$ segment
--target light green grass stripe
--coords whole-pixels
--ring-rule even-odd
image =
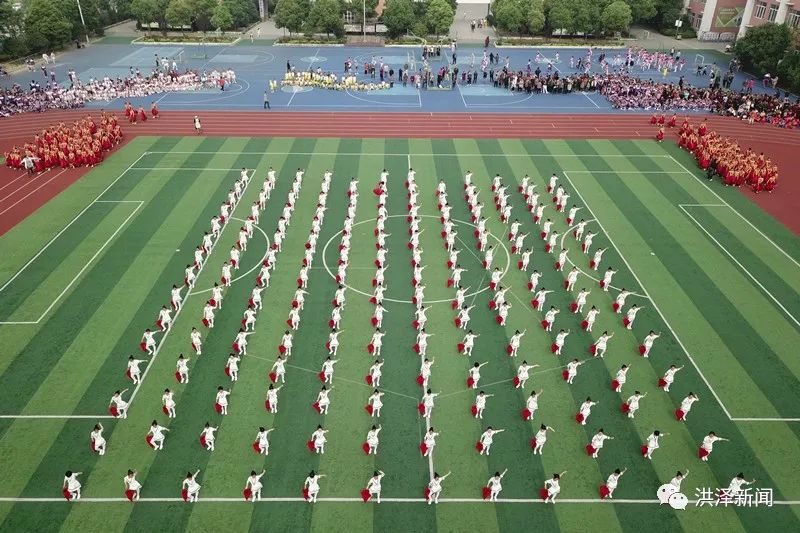
[[[301,214],[309,212],[316,202],[321,177],[307,171],[282,251],[277,257],[277,268],[273,273],[270,285],[262,294],[264,309],[259,312],[256,333],[248,338],[248,357],[240,366],[240,377],[234,388],[238,400],[236,410],[221,420],[215,451],[209,459],[204,475],[205,494],[225,496],[239,493],[249,470],[266,467],[271,472],[270,460],[256,455],[250,448],[259,426],[273,427],[272,416],[264,410],[265,391],[269,381],[267,376],[285,326],[284,322],[290,299],[294,291],[294,279],[297,273],[297,262],[290,258],[301,256],[309,225]],[[267,218],[265,214],[285,202],[288,189],[284,190],[282,184],[292,181],[295,168],[287,163],[288,155],[272,155],[272,152],[289,152],[293,143],[293,139],[273,139],[256,173],[259,189],[269,166],[276,170],[278,183],[261,218],[260,226],[272,238],[281,209],[276,210],[277,216]],[[197,506],[190,515],[188,528],[226,528],[233,525],[236,530],[245,531],[250,527],[252,508],[243,508],[232,521],[229,510],[218,506]],[[254,285],[256,272],[239,282]],[[232,302],[235,312],[244,312],[243,302]],[[276,482],[267,473],[266,484]],[[288,369],[286,373],[290,375],[297,370]],[[269,436],[274,440],[277,430]]]
[[[2,285],[21,268],[114,179],[138,157],[137,150],[149,147],[150,143],[135,141],[127,146],[134,146],[133,150],[124,149],[106,160],[103,165],[90,172],[48,203],[46,208],[40,209],[0,238],[0,248],[12,252],[0,255],[0,276]],[[11,362],[15,354],[19,353],[38,332],[43,325],[44,321],[37,325],[0,325],[0,344],[4,348],[0,357],[0,372],[4,371]],[[49,303],[40,307],[36,317],[45,309]],[[59,293],[69,281],[65,281],[55,294]],[[23,271],[18,280],[26,275]]]
[[[540,318],[530,305],[529,300],[534,296],[526,289],[527,277],[515,291],[526,304],[525,308],[531,313],[521,350],[527,352],[534,351],[534,363],[542,365],[535,372],[543,372],[532,376],[533,387],[528,384],[528,389],[544,390],[539,402],[540,409],[530,423],[533,431],[537,431],[542,423],[553,426],[558,432],[549,436],[544,455],[539,459],[548,478],[554,473],[568,470],[563,482],[564,493],[572,497],[594,497],[602,478],[599,463],[595,461],[576,461],[572,451],[581,449],[587,443],[585,431],[579,425],[569,423],[577,409],[573,396],[561,375],[562,368],[571,357],[585,358],[578,351],[575,338],[567,339],[563,355],[559,358],[553,357],[547,348],[552,341],[551,336],[538,325]],[[524,175],[528,173],[543,199],[547,197],[547,181],[552,170],[539,158],[508,158],[508,163],[515,171],[515,176],[504,176],[504,181],[511,189],[511,200],[514,204],[519,194],[516,189]],[[539,227],[532,223],[532,215],[526,211],[518,210],[516,204],[512,216],[522,221],[521,232],[532,232],[525,240],[533,251],[529,272],[536,268],[541,272],[552,268],[553,257],[543,252],[543,245],[538,233]],[[561,531],[584,531],[586,526],[585,517],[564,506],[555,505],[554,511]],[[601,524],[604,531],[623,531],[613,509],[595,505],[591,514],[596,524]],[[513,140],[498,140],[505,153],[527,153],[527,149],[521,142]],[[571,256],[577,263],[579,251],[571,248]],[[589,307],[598,297],[596,289],[588,302]],[[569,164],[577,164],[578,159],[568,158]],[[581,370],[593,371],[591,363]],[[563,290],[563,287],[549,287],[555,290]],[[583,277],[583,283],[588,286],[588,280]],[[538,488],[540,479],[534,485]]]
[[[708,237],[704,232],[675,205],[675,199],[663,197],[651,182],[635,174],[626,174],[620,176],[627,186],[638,195],[653,199],[647,203],[654,216],[663,221],[670,221],[666,225],[679,239],[683,247],[726,296],[752,328],[760,333],[765,343],[786,365],[795,377],[800,376],[800,360],[795,355],[797,346],[800,342],[800,333],[773,302]],[[751,404],[751,408],[759,409],[763,406]],[[602,182],[602,174],[597,181]]]
[[[661,290],[666,289],[665,281],[674,278],[665,271],[664,276],[650,277],[654,273],[650,266],[655,260],[648,254],[649,248],[646,244],[634,245],[627,239],[619,243],[623,252],[633,265],[642,264],[642,268],[634,266],[662,310],[669,317],[676,317],[671,323],[681,337],[690,353],[719,354],[714,357],[703,357],[702,370],[733,416],[752,417],[779,416],[770,402],[742,368],[715,332],[691,303],[674,308],[677,292],[670,291],[659,296]],[[627,178],[626,184],[639,195],[648,199],[647,203],[653,214],[661,220],[670,220],[669,228],[679,235],[684,248],[694,256],[704,258],[700,266],[728,295],[743,315],[751,317],[751,324],[758,319],[748,309],[753,302],[764,302],[763,297],[719,251],[707,238],[675,205],[675,201],[664,198],[646,179]],[[570,177],[576,185],[590,182],[601,187],[602,175],[595,177],[584,174]],[[758,312],[775,313],[772,304],[758,307]],[[621,219],[614,217],[603,217],[604,225],[614,223]],[[631,162],[623,167],[618,161],[618,169],[636,170]],[[682,284],[675,280],[675,284],[680,286],[680,293],[686,294]],[[739,300],[741,294],[748,295],[747,302]],[[607,206],[604,201],[599,207],[592,207],[599,210]],[[631,233],[629,229],[620,228],[619,232]],[[713,261],[715,266],[704,268]],[[778,322],[786,324],[781,316]],[[762,326],[753,326],[760,331]],[[654,312],[650,309],[642,312]]]
[[[543,456],[532,456],[534,461],[541,462],[544,478],[549,477],[555,472],[568,471],[564,484],[566,497],[594,497],[601,475],[599,464],[592,460],[575,460],[574,452],[582,449],[586,442],[585,430],[572,421],[576,408],[574,397],[561,378],[562,366],[575,355],[583,360],[574,337],[568,340],[561,358],[553,357],[549,349],[554,337],[539,326],[541,315],[530,306],[531,293],[527,290],[528,274],[518,270],[516,266],[518,256],[514,254],[510,271],[503,279],[503,283],[512,287],[512,308],[506,328],[508,337],[517,329],[527,331],[520,349],[520,354],[507,371],[508,377],[514,377],[516,366],[524,360],[541,366],[532,371],[525,393],[521,395],[514,415],[518,416],[524,405],[524,398],[534,389],[544,391],[540,400],[540,409],[529,423],[532,435],[543,424],[554,427],[557,432],[550,435]],[[514,175],[500,172],[508,189],[512,206],[512,218],[522,221],[521,233],[531,232],[524,244],[533,250],[530,271],[535,268],[549,276],[555,258],[543,251],[544,244],[539,237],[539,227],[532,224],[531,215],[522,209],[523,203],[517,189],[523,174],[528,173],[545,195],[547,171],[537,173],[533,163],[537,158],[514,158],[502,162],[491,159],[492,163],[509,165]],[[502,235],[505,243],[510,246],[505,237],[509,227],[500,221],[489,196],[489,227],[494,234]],[[597,524],[610,531],[622,529],[611,509],[598,509]],[[481,165],[475,170],[477,178],[473,178],[482,190],[490,192],[491,178],[497,171]],[[556,505],[554,511],[559,527],[569,526],[571,513]],[[524,153],[528,150],[519,143],[499,141],[502,151],[508,153]],[[557,319],[555,329],[568,328],[574,319],[565,310]],[[457,141],[457,145],[466,144],[460,151],[474,151],[480,148],[472,141]],[[530,480],[532,498],[545,479]],[[542,281],[539,288],[546,285],[555,291],[563,291],[562,287],[550,286]],[[530,449],[519,452],[530,455]]]
[[[371,418],[364,409],[372,389],[363,381],[373,360],[364,351],[372,336],[368,326],[373,307],[365,296],[348,289],[345,294],[346,302],[342,315],[334,381],[334,389],[331,393],[332,403],[324,424],[335,437],[328,440],[325,456],[320,457],[318,468],[328,476],[328,494],[344,497],[357,497],[376,467],[376,457],[365,455],[361,447],[371,426],[392,424],[385,408],[381,418]],[[353,228],[346,284],[370,293],[376,251],[373,231],[377,214],[375,197],[372,190],[383,167],[383,140],[368,140],[360,147],[364,156],[357,158],[349,156],[346,165],[336,165],[333,179],[339,182],[355,177],[359,180],[355,222],[366,221]],[[373,504],[363,505],[352,503],[339,506],[314,506],[310,529],[314,531],[333,531],[345,524],[360,531],[371,531],[373,527]],[[323,268],[323,252],[331,271],[336,272],[342,234],[336,234],[324,250],[325,244],[320,242],[314,267]],[[322,307],[313,310],[313,321],[326,321],[330,318],[331,302],[324,302]],[[344,189],[329,197],[331,202],[347,205]],[[392,472],[388,472],[383,485],[387,488],[391,483]],[[330,220],[333,227],[340,227],[344,220]],[[390,194],[401,194],[399,187],[390,187]],[[326,350],[321,345],[320,354]],[[328,282],[334,284],[332,277]]]
[[[642,443],[655,427],[670,434],[662,440],[662,449],[654,455],[653,466],[660,480],[665,482],[673,476],[676,469],[691,470],[691,478],[687,486],[715,486],[719,484],[710,468],[696,460],[696,442],[685,424],[676,421],[673,414],[674,406],[671,399],[655,385],[662,372],[657,363],[643,360],[635,355],[639,341],[619,325],[615,329],[614,341],[620,341],[621,347],[615,342],[613,351],[603,359],[612,376],[623,362],[631,367],[628,378],[629,382],[623,388],[622,398],[626,398],[635,388],[647,393],[647,398],[642,401],[642,408],[633,423]],[[604,199],[595,193],[586,194],[586,190],[592,190],[570,176],[575,184],[598,215],[603,226],[612,232],[611,238],[621,246],[625,257],[630,258],[618,236],[630,233],[630,229],[624,232],[610,229],[607,222],[608,217],[599,214],[597,205],[606,206]],[[733,510],[716,519],[732,530],[741,530],[742,526]],[[703,521],[692,521],[688,513],[675,513],[685,530],[692,530],[703,525]],[[643,304],[649,307],[640,312],[637,320],[661,321],[649,301]],[[625,171],[632,163],[624,158],[613,158],[609,164],[612,168]],[[658,191],[642,191],[638,194],[647,200],[647,205],[652,205],[660,200]],[[598,153],[614,153],[615,147],[612,143],[600,141],[600,146],[593,146]],[[602,185],[602,174],[596,178],[587,180],[600,187],[604,192],[612,192],[607,185]],[[639,275],[639,269],[632,263],[633,267]],[[632,180],[626,180],[626,185],[630,186]],[[705,401],[714,401],[709,398]]]
[[[464,333],[452,323],[456,312],[451,310],[448,302],[430,304],[426,330],[435,335],[429,339],[428,358],[435,361],[432,371],[430,388],[451,396],[438,398],[431,421],[435,430],[441,433],[433,457],[434,469],[442,475],[451,469],[454,473],[445,483],[444,495],[452,497],[479,497],[481,487],[488,477],[488,458],[479,455],[470,446],[480,434],[477,421],[467,422],[470,408],[474,400],[475,392],[465,390],[467,368],[472,362],[454,350]],[[434,192],[438,180],[435,156],[413,156],[411,163],[416,172],[419,191],[420,214],[436,217],[424,218],[421,227],[425,230],[421,237],[422,259],[426,268],[423,272],[423,282],[426,286],[426,298],[433,300],[454,298],[455,288],[447,288],[446,283],[449,276],[446,266],[448,256],[443,247],[444,241],[440,235],[442,228]],[[490,532],[500,530],[493,505],[477,505],[458,509],[442,506],[436,509],[438,531],[447,531],[455,524],[468,524],[475,530]],[[470,234],[473,228],[458,225],[459,236],[467,245],[458,245],[463,256],[474,252],[474,237]],[[430,140],[410,140],[409,151],[413,153],[433,153]],[[448,186],[448,196],[451,203],[463,203],[462,192]],[[447,167],[455,177],[458,173],[458,162],[455,158],[447,157]],[[475,359],[485,361],[488,357],[475,351]],[[506,435],[497,435],[499,446]],[[415,361],[419,366],[419,357],[410,352]],[[480,310],[476,307],[473,311],[473,316]],[[486,409],[491,410],[491,398]]]
[[[82,396],[119,336],[127,326],[131,316],[136,312],[149,287],[146,280],[155,278],[162,272],[152,257],[139,257],[120,281],[117,290],[110,294],[92,317],[88,317],[81,333],[64,353],[23,411],[36,414],[70,414]],[[24,488],[42,457],[49,449],[57,433],[53,433],[53,424],[31,424],[17,419],[0,441],[0,450],[6,457],[19,457],[9,465],[9,482],[7,487],[18,493]],[[208,191],[198,187],[187,196],[187,207],[195,200],[203,200]],[[180,220],[167,218],[164,223],[169,223],[175,228],[181,228]],[[120,372],[124,371],[124,360],[127,354],[115,354],[120,359]],[[60,428],[64,421],[55,421],[55,425]]]
[[[219,173],[198,172],[197,181],[193,184],[172,211],[164,217],[161,227],[120,279],[118,284],[86,324],[82,333],[64,353],[26,407],[25,412],[40,413],[62,413],[73,398],[77,402],[106,358],[99,354],[108,354],[173,255],[179,253],[192,258],[190,250],[177,251],[176,246],[183,240],[195,221],[186,213],[191,213],[196,205],[203,205],[217,188]],[[154,197],[166,182],[161,175],[159,180],[150,183],[151,193]],[[124,371],[126,354],[109,354],[120,361],[120,372]],[[144,198],[147,202],[147,196],[140,196],[143,191],[133,190],[130,197]],[[94,359],[87,359],[86,354],[98,354]],[[140,353],[136,353],[135,357],[144,359]],[[130,353],[135,353],[133,345]],[[164,301],[169,300],[166,293]],[[158,312],[154,309],[154,318]]]
[[[194,221],[185,214],[193,211],[196,205],[206,203],[218,184],[211,172],[201,172],[194,184],[187,183],[186,194],[170,213],[166,214],[160,228],[120,278],[117,285],[92,317],[88,318],[83,331],[64,354],[26,407],[25,412],[64,412],[73,397],[76,402],[105,360],[100,354],[108,354],[172,256],[178,252],[192,258],[190,250],[176,251],[176,245],[182,241]],[[169,183],[160,175],[159,179],[138,185],[130,194],[131,198],[149,199],[156,196],[163,185]],[[120,360],[120,373],[124,372],[126,354],[112,354]],[[87,359],[86,354],[98,354],[95,359]],[[164,302],[169,301],[169,294],[164,294]],[[154,321],[158,310],[153,308]],[[126,238],[124,230],[119,237]],[[130,346],[132,354],[136,346]]]
[[[800,489],[796,464],[786,458],[796,458],[800,452],[800,443],[797,439],[796,435],[788,425],[783,423],[770,423],[768,427],[761,423],[738,423],[738,428],[750,447],[769,474],[775,485],[785,499],[796,501],[800,499]],[[800,519],[800,506],[795,505],[791,507],[795,515]]]
[[[179,417],[181,409],[190,407],[181,405],[180,396],[181,389],[175,387],[174,364],[177,353],[186,352],[190,327],[200,319],[203,302],[202,298],[194,297],[185,302],[183,311],[173,325],[173,330],[139,391],[127,420],[119,424],[108,443],[109,453],[97,461],[95,469],[86,477],[92,481],[86,495],[102,497],[121,494],[121,477],[128,468],[135,468],[140,472],[139,477],[146,487],[149,467],[157,456],[143,442],[144,436],[155,413],[162,424],[169,426],[160,412],[160,396],[166,387],[176,389]],[[69,531],[76,527],[100,527],[100,524],[110,520],[124,522],[132,511],[133,507],[120,505],[113,508],[113,513],[103,516],[98,515],[86,507],[75,507],[70,513],[62,526],[62,531]],[[209,285],[219,276],[219,266],[227,257],[230,244],[234,239],[235,226],[227,226],[219,243],[207,259],[209,263],[195,284],[198,289]],[[213,157],[208,166],[219,168],[229,168],[234,162],[235,156],[226,155]],[[248,189],[246,196],[233,214],[240,217],[248,207],[247,200],[257,194],[257,189]],[[244,143],[229,141],[222,145],[223,150],[239,150]],[[200,144],[200,140],[187,139],[180,144],[189,151]],[[220,176],[219,179],[230,179],[230,176]],[[183,215],[192,220],[191,215]]]
[[[87,232],[63,260],[43,279],[4,321],[29,321],[46,320],[71,290],[63,294],[56,305],[44,316],[45,312],[52,303],[83,269],[92,261],[101,257],[109,247],[101,248],[109,243],[116,231],[117,236],[125,229],[120,226],[131,221],[141,207],[139,203],[122,203],[118,204],[96,203],[92,205],[84,216],[97,218],[94,227],[87,227]],[[27,273],[23,272],[8,287],[28,285],[32,283],[28,278]],[[0,355],[0,372],[5,368],[4,360],[6,356]],[[34,324],[14,325],[15,331]],[[6,332],[13,328],[3,327]]]
[[[50,201],[42,208],[28,216],[25,221],[10,230],[0,238],[3,249],[14,252],[0,255],[0,280],[4,283],[41,249],[44,245],[82,210],[91,201],[139,157],[140,153],[150,147],[153,138],[137,138],[128,143],[123,149],[107,158],[101,165],[92,170]]]
[[[761,259],[774,273],[797,292],[800,293],[800,268],[748,224],[743,221],[734,211],[738,207],[732,204],[731,208],[725,206],[673,160],[664,158],[655,158],[651,160],[662,169],[671,173],[667,177],[680,186],[689,194],[698,199],[697,203],[704,203],[722,206],[706,208],[711,215],[717,218],[721,224],[732,231],[740,242]],[[762,212],[757,218],[747,215],[749,221],[755,225],[761,231],[774,239],[767,228],[762,227],[764,220],[768,215]],[[707,184],[711,189],[725,199],[730,189],[721,187],[719,180]],[[688,207],[689,213],[694,215],[696,211],[703,211],[703,207]],[[792,254],[795,250],[787,249],[787,253]],[[647,150],[653,150],[652,146]],[[777,245],[782,246],[778,241]]]

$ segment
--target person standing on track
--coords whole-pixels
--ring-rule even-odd
[[[196,114],[193,119],[193,123],[195,131],[197,135],[201,135],[202,133],[202,128],[201,123],[199,118]]]

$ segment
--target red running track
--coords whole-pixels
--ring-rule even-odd
[[[129,126],[119,113],[127,139],[140,135],[194,135],[192,116],[199,114],[205,135],[217,136],[345,137],[372,138],[392,137],[453,138],[636,139],[653,137],[655,132],[647,114],[571,114],[437,113],[405,113],[226,111],[166,111],[160,119]],[[735,138],[744,146],[752,144],[756,151],[765,153],[778,164],[781,171],[779,193],[755,195],[748,190],[743,192],[794,232],[800,235],[800,218],[794,211],[800,200],[800,179],[797,175],[797,159],[794,155],[800,136],[794,131],[759,125],[750,125],[729,117],[707,116],[709,128],[724,136]],[[4,168],[0,172],[0,236],[82,176],[88,169],[52,170],[32,179]],[[35,132],[60,121],[69,122],[88,114],[98,115],[96,110],[85,109],[20,115],[0,120],[0,150],[8,150],[11,146],[29,141]],[[697,122],[700,117],[692,116],[692,121]]]

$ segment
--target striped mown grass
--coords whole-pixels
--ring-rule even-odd
[[[422,139],[156,138],[138,138],[0,239],[0,371],[0,446],[4,481],[0,499],[0,529],[10,531],[274,530],[353,531],[506,531],[534,524],[548,530],[582,531],[591,526],[607,531],[745,530],[797,529],[800,505],[672,509],[652,503],[657,488],[679,469],[691,472],[682,489],[693,500],[696,487],[724,487],[740,470],[784,503],[800,501],[799,422],[800,368],[795,348],[800,340],[800,241],[736,191],[702,180],[686,153],[646,141],[428,140]],[[230,385],[222,370],[255,278],[267,243],[258,231],[242,258],[241,277],[228,289],[214,329],[204,332],[204,355],[190,354],[188,332],[199,324],[203,303],[236,237],[236,226],[226,228],[137,394],[127,420],[103,419],[109,451],[103,458],[90,454],[87,436],[115,389],[127,387],[124,362],[155,318],[242,166],[256,173],[233,217],[245,218],[270,165],[279,174],[259,227],[271,238],[296,169],[306,169],[302,190],[232,396],[229,415],[221,418],[212,408],[216,387]],[[454,220],[470,221],[461,183],[465,171],[473,171],[501,267],[511,262],[502,282],[513,305],[505,328],[495,324],[488,290],[474,294],[471,328],[480,334],[471,360],[455,351],[464,333],[454,326],[448,275],[434,190],[439,177],[446,182]],[[547,204],[546,179],[555,171],[596,236],[594,246],[609,247],[597,273],[570,234],[562,240],[572,262],[595,278],[610,265],[618,271],[612,284],[636,292],[627,302],[644,306],[630,332],[610,309],[616,292],[603,293],[595,280],[581,274],[577,286],[590,288],[589,304],[602,310],[592,334],[582,330],[563,285],[567,270],[556,273],[516,185],[528,173]],[[412,289],[404,181],[409,165],[417,171],[426,299],[444,301],[430,305],[428,358],[435,358],[430,386],[439,393],[431,423],[441,435],[430,464],[417,449],[426,425],[417,412],[419,357],[414,352]],[[365,414],[372,308],[367,299],[374,270],[375,184],[382,169],[389,170],[387,299],[383,354],[384,413],[379,421]],[[334,173],[302,318],[276,416],[263,409],[268,377],[283,332],[324,170]],[[540,285],[554,289],[547,302],[562,309],[554,327],[572,330],[560,358],[548,350],[555,334],[542,331],[526,285],[528,273],[519,272],[492,201],[491,177],[499,172],[509,189],[513,212],[534,251],[530,267],[544,273]],[[336,283],[326,266],[335,269],[350,177],[360,179],[340,346],[329,415],[313,411]],[[470,224],[458,222],[460,258],[471,293],[488,285]],[[567,359],[589,359],[587,348],[605,328],[615,333],[606,356],[583,365],[572,387],[559,375]],[[465,388],[467,369],[475,361],[486,362],[479,387],[493,395],[480,422],[468,413],[476,392]],[[69,504],[59,499],[61,478],[66,469],[82,472],[84,502]],[[444,502],[434,508],[420,501],[431,470],[454,473],[445,481]],[[249,471],[267,468],[262,504],[244,504],[240,494]],[[501,499],[531,501],[480,503],[480,489],[492,473],[508,468]],[[381,505],[359,503],[359,491],[376,468],[386,472]],[[312,468],[323,473],[321,501],[314,507],[299,500],[303,479]],[[560,504],[552,506],[536,502],[544,479],[565,470]],[[199,467],[203,487],[198,505],[179,502],[181,479]],[[122,478],[128,467],[137,469],[144,487],[139,505],[122,501]],[[628,468],[611,504],[597,502],[597,489],[615,468]],[[170,428],[164,451],[153,452],[143,440],[152,419]],[[731,440],[717,444],[708,464],[696,459],[698,442],[711,430]],[[622,416],[618,405],[636,389],[649,393],[634,421]],[[304,444],[318,423],[330,430],[325,455],[312,455]],[[668,433],[651,462],[642,459],[638,447],[655,428]],[[250,447],[259,426],[274,427],[269,457],[255,455]],[[369,427],[378,421],[383,427],[378,456],[366,456],[360,448]],[[533,456],[528,443],[542,422],[555,428],[542,456]],[[488,457],[478,455],[473,445],[487,425],[502,428]],[[599,427],[613,437],[595,461],[582,450]],[[176,391],[178,418],[168,421],[160,412],[160,394],[167,386]],[[198,446],[198,435],[205,421],[220,426],[213,454]],[[513,388],[511,381],[522,358],[537,366],[524,391]],[[189,385],[177,385],[172,373],[179,352],[192,358]],[[673,412],[690,389],[700,397],[685,424],[675,421]],[[532,389],[545,390],[533,422],[519,416]],[[599,402],[586,426],[578,426],[572,417],[588,395]],[[671,363],[684,366],[669,394],[655,384]],[[622,363],[632,366],[622,394],[613,393],[608,384]],[[636,348],[650,329],[663,332],[646,360]],[[516,330],[526,330],[518,359],[509,359],[504,348]],[[564,217],[547,206],[556,231],[569,234]]]

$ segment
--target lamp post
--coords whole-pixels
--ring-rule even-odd
[[[363,11],[362,16],[362,28],[364,41],[366,42],[366,0],[362,0]]]
[[[80,0],[76,0],[79,11],[80,18],[85,31],[87,44],[89,43],[88,30],[86,26],[84,16],[83,14],[81,5]]]

